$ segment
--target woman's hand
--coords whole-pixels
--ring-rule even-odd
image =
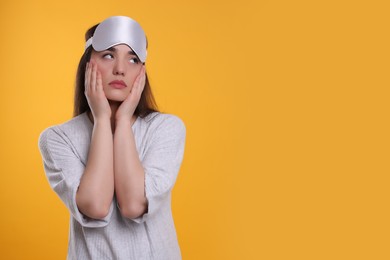
[[[111,109],[109,105],[108,101],[103,90],[101,74],[98,69],[96,64],[92,59],[87,65],[85,79],[85,94],[94,119],[95,121],[104,118],[110,119],[111,115]]]
[[[144,88],[146,79],[145,70],[145,66],[143,65],[141,69],[139,74],[134,82],[130,93],[129,94],[119,107],[117,111],[116,110],[115,120],[118,121],[122,119],[125,119],[130,120],[133,115],[136,108],[139,102],[142,92]]]

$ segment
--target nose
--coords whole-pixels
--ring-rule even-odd
[[[124,77],[125,73],[125,67],[122,61],[118,60],[115,63],[113,70],[113,74],[116,75],[123,75]]]

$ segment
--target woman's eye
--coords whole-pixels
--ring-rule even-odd
[[[140,62],[138,58],[131,58],[130,61],[130,63],[137,64]]]
[[[113,57],[113,55],[111,54],[105,54],[104,53],[103,58],[110,59],[114,58]]]

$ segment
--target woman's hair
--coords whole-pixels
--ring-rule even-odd
[[[85,81],[86,63],[90,61],[92,50],[92,44],[85,51],[80,60],[77,71],[76,78],[75,88],[74,103],[74,108],[73,115],[74,117],[79,115],[90,110],[87,100],[84,93],[85,91]],[[158,111],[157,105],[153,95],[147,74],[146,75],[145,86],[140,98],[139,102],[135,110],[134,115],[139,116],[142,118],[146,117],[150,113]],[[85,37],[85,41],[92,37],[96,28],[100,24],[97,24],[86,31]]]

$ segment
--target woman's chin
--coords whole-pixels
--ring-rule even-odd
[[[124,101],[124,99],[119,99],[111,98],[113,99],[109,98],[108,99],[109,102],[115,102],[113,103],[118,102],[120,103]]]
[[[106,92],[106,96],[109,101],[116,102],[122,102],[124,101],[126,97],[123,95],[108,95]]]

